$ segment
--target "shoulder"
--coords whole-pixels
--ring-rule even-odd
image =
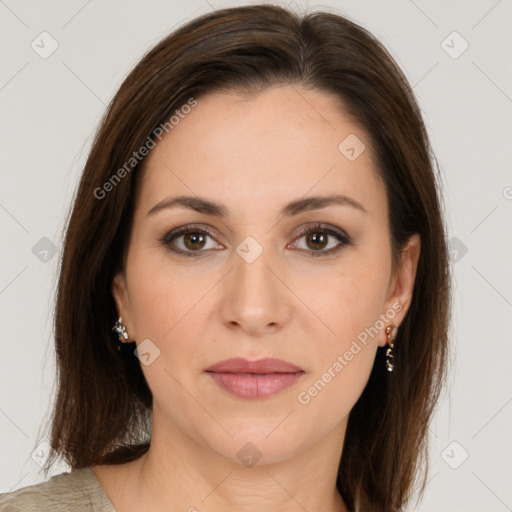
[[[9,493],[0,494],[0,512],[70,512],[74,511],[87,512],[115,512],[115,509],[90,468],[83,468],[53,476],[47,481],[18,489]]]

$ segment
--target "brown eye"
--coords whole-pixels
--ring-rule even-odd
[[[183,243],[187,249],[194,250],[202,249],[205,244],[205,237],[202,233],[199,232],[195,233],[188,233],[183,236]]]
[[[307,245],[313,250],[319,250],[324,249],[327,244],[328,240],[328,236],[322,233],[316,232],[311,232],[306,235]]]
[[[339,251],[345,246],[350,244],[350,238],[343,231],[318,224],[319,225],[312,226],[303,231],[301,234],[296,240],[304,238],[306,247],[298,247],[314,257],[319,256],[329,256]]]
[[[160,241],[172,252],[180,255],[189,256],[201,256],[209,250],[217,250],[223,247],[214,242],[214,235],[204,228],[200,228],[193,226],[187,226],[170,232]]]

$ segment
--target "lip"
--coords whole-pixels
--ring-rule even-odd
[[[276,394],[288,388],[297,382],[305,372],[297,366],[282,360],[268,358],[256,361],[251,361],[241,358],[234,358],[217,363],[206,370],[209,376],[224,390],[240,398],[253,399],[265,398]]]
[[[297,366],[282,360],[273,358],[267,358],[255,361],[250,361],[243,358],[232,358],[217,363],[207,369],[206,371],[219,373],[251,373],[258,374],[281,373],[295,373],[303,370]]]

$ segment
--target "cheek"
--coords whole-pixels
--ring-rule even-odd
[[[202,288],[191,275],[187,275],[187,271],[180,268],[173,264],[163,248],[146,248],[141,242],[140,247],[135,247],[131,250],[127,264],[128,286],[130,293],[130,305],[133,321],[137,328],[137,336],[152,337],[159,339],[175,325],[194,305],[200,297]]]
[[[362,257],[354,253],[352,257],[346,259],[340,267],[322,275],[317,273],[314,277],[308,279],[301,277],[296,286],[298,293],[301,297],[307,297],[307,302],[318,321],[312,322],[309,326],[311,330],[323,331],[323,347],[328,347],[324,352],[331,358],[333,352],[345,351],[352,341],[368,328],[375,325],[381,314],[385,302],[389,275],[388,276],[386,262],[378,258]],[[309,275],[305,271],[302,276]]]
[[[328,294],[317,293],[313,298],[322,319],[334,333],[315,337],[313,328],[309,338],[322,341],[314,344],[314,350],[311,355],[316,362],[314,370],[300,389],[297,398],[298,407],[306,417],[321,417],[325,428],[334,427],[342,418],[346,418],[364,390],[372,370],[378,345],[378,339],[381,332],[375,330],[381,312],[383,280],[381,275],[368,272],[362,273],[355,272],[349,277],[342,275],[330,283],[332,287]],[[317,331],[321,329],[326,330],[320,326]]]
[[[327,432],[337,427],[340,423],[347,420],[352,409],[360,397],[366,385],[371,372],[375,355],[375,348],[368,345],[364,347],[348,361],[342,355],[340,360],[334,358],[332,362],[301,388],[296,396],[296,404],[297,417],[303,425],[314,420],[320,430]]]
[[[205,357],[197,358],[198,353],[205,351],[204,343],[211,339],[211,309],[206,309],[208,302],[207,292],[218,282],[218,276],[208,275],[203,272],[201,276],[195,275],[192,268],[173,268],[165,254],[146,254],[142,257],[133,257],[129,283],[130,295],[130,303],[133,322],[136,327],[137,343],[149,338],[159,349],[161,357],[156,365],[141,367],[149,380],[157,378],[157,369],[167,369],[175,375],[196,370],[194,364],[198,366],[205,361]]]
[[[373,366],[379,339],[383,334],[382,329],[384,325],[381,319],[388,283],[387,263],[385,258],[367,258],[359,257],[352,260],[343,271],[334,272],[327,279],[317,277],[315,288],[309,285],[311,305],[322,321],[311,323],[309,338],[322,341],[314,344],[313,356],[316,361],[314,372],[302,389],[303,395],[298,397],[299,403],[311,410],[316,408],[334,419],[347,415],[365,387]],[[315,336],[315,329],[319,334],[322,329],[322,336]]]
[[[203,362],[205,357],[197,357],[201,350],[201,341],[208,340],[207,333],[201,333],[197,320],[198,315],[203,315],[200,300],[205,288],[193,286],[199,284],[193,280],[177,279],[175,274],[163,269],[156,271],[157,266],[147,265],[147,259],[145,267],[139,267],[140,271],[137,275],[132,274],[131,288],[133,295],[131,302],[134,323],[137,330],[137,346],[141,352],[140,343],[148,338],[153,343],[149,345],[149,353],[155,352],[155,357],[151,356],[150,364],[145,364],[141,356],[141,369],[153,395],[155,404],[166,404],[162,409],[173,424],[179,424],[187,418],[197,416],[200,412],[195,402],[188,393],[194,389],[195,372],[193,367],[195,361]]]

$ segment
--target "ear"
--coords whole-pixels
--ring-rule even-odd
[[[385,311],[384,315],[390,319],[386,324],[392,323],[398,327],[402,322],[410,306],[414,289],[414,285],[421,248],[421,240],[419,234],[416,233],[411,236],[406,245],[402,250],[398,267],[392,277],[388,290],[388,296],[385,305]],[[384,346],[386,342],[385,336],[379,342],[379,346]],[[389,314],[392,310],[395,313],[393,317]]]
[[[122,317],[124,326],[125,325],[131,341],[133,341],[134,335],[134,327],[131,316],[130,304],[126,280],[124,271],[119,271],[113,278],[111,291],[115,302],[118,315]]]

